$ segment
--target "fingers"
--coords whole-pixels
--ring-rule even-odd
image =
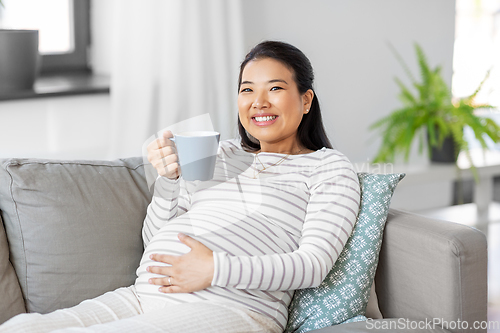
[[[168,130],[162,133],[162,135],[150,143],[147,147],[148,152],[151,151],[155,150],[160,149],[167,146],[173,146],[174,144],[172,140],[169,139],[173,137],[173,136],[172,132]]]
[[[163,277],[165,278],[151,278],[147,281],[151,284],[155,285],[168,286],[170,285],[168,279],[168,277]]]
[[[175,149],[172,147],[164,147],[164,148],[153,150],[148,153],[148,159],[149,161],[154,167],[161,166],[163,167],[168,165],[169,164],[176,163],[177,161],[177,157]]]
[[[177,155],[168,155],[164,158],[160,157],[157,157],[150,162],[157,171],[160,176],[163,176],[171,179],[175,179],[179,177],[180,173],[180,167],[177,161]]]
[[[172,133],[169,131],[165,131],[162,136],[161,136],[150,143],[147,147],[148,154],[162,149],[168,147],[175,148],[173,140],[168,139],[173,137]]]
[[[149,283],[155,285],[159,285],[159,291],[163,293],[173,293],[186,292],[181,286],[175,285],[174,278],[172,277],[166,277],[162,278],[153,278],[149,279]]]
[[[170,174],[175,172],[179,168],[178,159],[175,150],[171,147],[164,147],[166,148],[159,149],[152,152],[148,155],[151,163],[155,168],[159,174],[164,175],[164,173]]]
[[[162,133],[162,137],[165,139],[169,139],[173,137],[174,136],[172,132],[169,130],[167,130]],[[171,141],[170,139],[169,141]]]
[[[172,265],[173,264],[174,264],[179,257],[180,256],[175,256],[163,254],[151,254],[149,257],[151,260],[168,264]],[[168,268],[168,267],[163,266],[163,267]]]
[[[181,293],[188,292],[182,288],[183,287],[173,285],[171,286],[164,286],[159,288],[159,291],[165,293]]]
[[[149,272],[160,275],[164,275],[162,277],[152,278],[151,278],[147,281],[151,284],[164,286],[168,286],[172,284],[173,284],[173,279],[171,276],[173,273],[172,269],[173,270],[171,266],[166,267],[164,266],[150,266],[145,269]]]
[[[184,244],[188,246],[192,249],[194,247],[195,247],[201,243],[189,236],[181,233],[178,234],[178,239]]]
[[[170,146],[170,147],[174,146],[174,142],[169,138],[173,138],[173,135],[171,131],[167,130],[168,131],[164,131],[160,137],[156,140],[157,142],[157,148],[159,149],[161,148]]]
[[[186,290],[180,286],[176,285],[173,276],[165,276],[167,277],[155,278],[151,278],[147,281],[151,284],[156,285],[162,286],[160,288],[159,286],[159,291],[165,293],[171,293],[186,292]],[[149,267],[148,270],[154,273],[156,272],[160,272],[162,270],[156,269],[161,267]],[[159,274],[163,274],[165,272],[163,272]],[[149,269],[152,268],[151,270]]]
[[[212,250],[207,247],[202,243],[191,237],[179,232],[178,237],[181,242],[191,248],[189,252],[180,256],[169,255],[165,254],[151,254],[149,258],[155,261],[167,264],[170,266],[150,266],[146,268],[148,272],[161,275],[157,277],[152,277],[149,281],[150,284],[161,286],[159,290],[166,293],[179,292],[192,292],[205,289],[211,286],[214,273],[214,260]]]
[[[174,179],[179,177],[180,171],[177,154],[174,143],[169,138],[174,137],[171,131],[168,130],[163,132],[161,136],[149,144],[147,148],[148,155],[147,157],[149,161],[157,171],[159,175]]]

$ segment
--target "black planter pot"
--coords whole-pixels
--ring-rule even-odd
[[[431,154],[430,158],[431,162],[444,163],[456,163],[457,161],[459,151],[458,150],[454,140],[451,136],[445,138],[441,147],[431,147]]]
[[[0,94],[25,90],[32,90],[34,83],[39,71],[40,56],[38,50],[38,30],[20,30],[0,29]]]

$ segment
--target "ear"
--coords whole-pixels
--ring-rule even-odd
[[[312,101],[314,97],[314,93],[312,89],[310,89],[306,91],[302,97],[303,103],[303,113],[306,114],[309,112],[312,104]]]

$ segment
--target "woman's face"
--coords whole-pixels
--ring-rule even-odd
[[[296,135],[298,127],[302,120],[303,114],[307,113],[310,107],[313,95],[312,90],[308,90],[305,94],[300,94],[291,70],[280,62],[270,58],[249,61],[243,70],[238,99],[239,118],[243,126],[249,133],[260,141],[262,150],[268,148],[286,151],[298,148],[298,144]]]

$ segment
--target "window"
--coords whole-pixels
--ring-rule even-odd
[[[500,60],[500,0],[482,0],[478,1],[462,0],[456,0],[456,30],[454,54],[454,72],[452,84],[454,97],[464,97],[473,93],[485,76],[490,69],[490,75],[477,97],[476,101],[480,103],[487,103],[496,106],[500,106]]]
[[[473,93],[490,70],[490,75],[475,100],[478,104],[489,104],[497,108],[492,110],[482,110],[476,113],[483,117],[490,117],[500,125],[500,0],[456,0],[456,28],[453,65],[452,91],[454,97],[464,97]],[[466,126],[464,133],[471,149],[481,147],[472,130]],[[500,150],[500,143],[495,144],[487,137],[486,142],[491,150]]]
[[[89,71],[87,52],[90,38],[89,0],[2,0],[4,7],[0,7],[0,27],[10,29],[39,29],[39,50],[42,57],[42,73],[69,71]]]

